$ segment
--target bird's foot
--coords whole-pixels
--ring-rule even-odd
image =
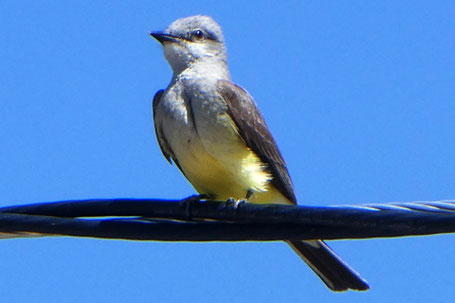
[[[226,206],[228,207],[232,207],[235,211],[236,210],[238,209],[240,205],[247,203],[247,201],[242,199],[238,200],[233,198],[229,198],[226,202]]]

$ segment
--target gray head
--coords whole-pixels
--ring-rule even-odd
[[[212,60],[226,65],[226,51],[223,34],[221,28],[211,17],[202,15],[188,17],[179,19],[175,21],[163,32],[152,32],[150,35],[156,39],[163,45],[165,57],[173,69],[174,73],[178,73],[195,63],[202,61]]]

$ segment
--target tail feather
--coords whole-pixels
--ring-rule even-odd
[[[349,289],[358,290],[368,290],[369,286],[365,280],[352,268],[330,249],[330,247],[322,241],[314,240],[310,241],[286,241],[293,249],[311,268],[332,291],[345,291]]]

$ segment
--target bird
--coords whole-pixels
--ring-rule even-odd
[[[163,155],[170,163],[174,163],[199,194],[214,200],[231,200],[257,203],[297,204],[294,188],[284,159],[253,97],[244,89],[232,81],[228,66],[225,39],[220,25],[209,16],[203,15],[197,15],[178,19],[172,22],[165,31],[153,31],[149,33],[162,45],[165,58],[171,67],[173,74],[169,85],[155,94],[153,101],[153,114],[156,137]],[[370,289],[368,283],[352,268],[345,262],[322,240],[286,241],[292,248],[309,266],[332,291],[360,290]]]

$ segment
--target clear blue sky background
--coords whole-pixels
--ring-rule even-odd
[[[159,44],[148,36],[148,31],[164,29],[177,18],[201,13],[213,16],[224,28],[233,80],[249,90],[258,103],[286,159],[300,204],[323,205],[354,203],[451,199],[455,196],[455,7],[454,1],[262,1],[108,1],[1,1],[0,6],[0,206],[69,199],[124,197],[182,198],[195,192],[177,170],[164,160],[156,143],[151,116],[151,104],[154,93],[168,84],[171,74]],[[0,301],[6,302],[294,302],[448,302],[455,297],[453,274],[455,267],[455,235],[429,237],[331,242],[336,251],[370,282],[372,289],[365,293],[351,292],[340,294],[330,292],[284,243],[150,243],[68,238],[17,239],[0,241]]]

